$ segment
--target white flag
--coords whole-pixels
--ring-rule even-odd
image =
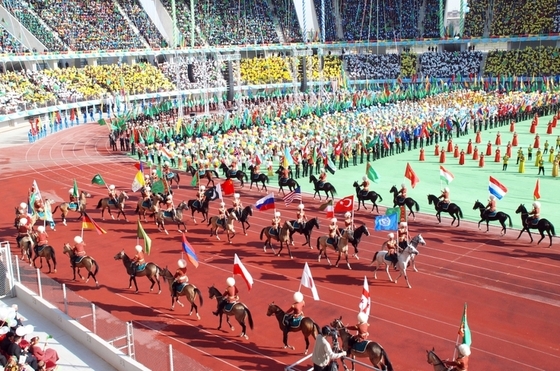
[[[307,263],[306,261],[304,268],[300,284],[305,287],[311,289],[313,296],[314,300],[318,301],[320,300],[318,294],[316,286],[314,284],[313,278],[309,267]]]
[[[234,259],[233,274],[235,275],[237,274],[241,276],[246,283],[248,287],[249,292],[250,291],[254,282],[252,277],[245,267],[242,263],[237,254],[234,254]]]
[[[362,291],[361,300],[359,305],[360,311],[364,313],[368,316],[370,315],[370,309],[371,301],[370,297],[368,281],[367,280],[367,276],[365,276],[364,279],[364,283]]]
[[[34,200],[42,200],[42,196],[39,189],[36,181],[34,179],[33,181],[33,185],[34,191],[33,196],[32,194]]]
[[[222,184],[218,183],[215,188],[215,190],[217,194],[219,199],[222,200],[223,200],[223,197],[221,185]]]

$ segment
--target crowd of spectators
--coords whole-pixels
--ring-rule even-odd
[[[469,2],[469,11],[465,15],[464,36],[471,37],[482,37],[484,33],[485,25],[486,27],[488,22],[489,16],[489,0],[478,0]]]
[[[36,108],[44,106],[48,104],[55,104],[55,95],[47,91],[43,88],[32,83],[27,77],[25,71],[8,71],[0,74],[0,114],[4,114]]]
[[[556,5],[553,17],[553,21],[552,32],[556,33],[560,33],[560,2],[557,2]]]
[[[560,74],[560,49],[556,47],[547,47],[542,46],[534,48],[526,48],[522,50],[498,51],[492,51],[488,53],[484,71],[486,74],[498,76],[555,76]]]
[[[400,76],[401,69],[400,64],[400,58],[399,54],[354,54],[350,55],[345,55],[344,58],[348,75],[351,80],[390,79],[395,79]]]
[[[473,74],[478,75],[480,71],[483,56],[481,51],[463,51],[461,52],[444,52],[440,53],[436,52],[429,52],[423,53],[420,57],[420,71],[423,76],[428,76],[436,78],[449,78],[453,76],[461,76],[465,77]]]
[[[553,32],[553,17],[555,13],[557,5],[557,1],[553,0],[494,0],[493,15],[491,29],[491,35],[500,36],[522,35],[529,34],[544,34]]]
[[[301,42],[303,38],[300,25],[297,16],[293,0],[279,0],[274,2],[274,8],[283,32],[284,40],[286,43]]]
[[[262,58],[252,58],[242,59],[240,62],[240,70],[241,80],[243,84],[248,84],[255,85],[280,83],[293,81],[289,61],[289,59],[278,56],[272,56],[274,57]]]
[[[191,20],[190,1],[186,0],[176,0],[176,6],[177,26],[181,34],[181,38],[180,45],[183,46],[190,47],[191,45],[200,46],[204,44],[199,35],[200,29],[198,26],[195,26],[194,38],[194,42],[192,41],[191,34]],[[171,17],[172,15],[171,0],[160,0],[168,12]],[[195,15],[195,22],[196,20],[196,13]]]
[[[210,88],[222,87],[226,87],[226,82],[222,73],[226,65],[214,60],[201,60],[194,58],[183,58],[177,57],[173,64],[166,62],[158,66],[161,70],[170,81],[173,81],[178,90],[186,90]],[[189,77],[189,65],[192,65],[192,73]]]
[[[401,62],[401,77],[408,77],[406,78],[412,77],[417,74],[417,60],[418,58],[416,54],[408,52],[400,54]]]
[[[27,0],[36,12],[59,36],[72,50],[106,50],[140,48],[145,47],[140,38],[134,33],[126,20],[111,0],[67,0],[63,1],[51,0]]]
[[[152,48],[158,48],[164,46],[164,40],[161,34],[141,5],[137,0],[127,0],[120,2],[124,11],[126,12],[128,17],[134,24],[144,38]]]
[[[8,32],[4,29],[0,27],[0,54],[5,53],[22,53],[26,51],[26,48],[16,39]]]
[[[423,29],[422,37],[427,38],[440,38],[439,5],[439,0],[426,0],[426,6],[424,12],[424,19],[422,23]]]
[[[308,72],[308,79],[315,81],[336,79],[340,77],[342,73],[342,58],[335,56],[324,56],[322,62],[322,69],[321,66],[321,59],[317,56],[312,56],[307,58]]]
[[[322,9],[322,3],[324,3],[325,7],[324,17],[325,21],[325,41],[334,41],[338,40],[336,28],[336,20],[335,13],[333,5],[333,0],[316,0],[314,2],[318,25],[319,27],[319,37],[316,39],[320,41],[322,40],[322,32],[323,26],[322,22],[323,18]]]

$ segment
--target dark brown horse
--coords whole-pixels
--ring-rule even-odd
[[[501,234],[504,236],[507,230],[506,225],[506,221],[509,221],[509,227],[512,228],[512,221],[510,216],[504,212],[498,211],[492,215],[489,210],[487,210],[484,204],[482,204],[478,199],[473,206],[473,210],[479,210],[481,219],[477,224],[480,231],[480,224],[484,221],[486,221],[487,229],[487,233],[489,230],[489,222],[498,220],[502,227]]]
[[[104,220],[104,213],[105,209],[107,209],[112,219],[116,219],[111,212],[111,207],[116,208],[118,211],[117,216],[117,220],[121,214],[124,215],[125,221],[129,221],[124,213],[124,206],[125,202],[129,197],[125,191],[121,191],[117,197],[117,205],[114,204],[112,200],[108,197],[100,199],[95,209],[101,208],[101,212],[102,220]]]
[[[241,187],[245,186],[244,185],[244,181],[249,181],[248,177],[246,173],[240,170],[238,170],[234,172],[229,169],[226,164],[222,163],[220,166],[220,168],[224,173],[227,179],[236,179],[240,181],[241,183]]]
[[[175,209],[175,213],[173,216],[169,211],[163,210],[159,210],[154,214],[155,220],[158,230],[162,230],[167,234],[169,233],[165,227],[165,221],[167,220],[177,224],[178,232],[183,233],[183,231],[180,229],[181,225],[184,227],[184,232],[188,231],[185,223],[183,220],[184,216],[184,212],[188,210],[187,204],[183,200]]]
[[[322,199],[320,194],[320,190],[321,191],[325,192],[327,201],[329,198],[329,193],[331,198],[334,200],[334,196],[338,193],[337,192],[335,188],[332,184],[328,182],[324,182],[324,183],[320,181],[313,175],[311,175],[310,178],[309,183],[313,183],[314,185],[314,194],[313,198],[318,195],[320,200]]]
[[[50,261],[53,260],[53,267],[55,274],[57,271],[56,267],[57,265],[55,251],[53,247],[49,245],[45,245],[41,247],[37,246],[35,240],[35,255],[33,259],[32,258],[32,263],[33,267],[37,268],[35,264],[36,259],[39,258],[40,260],[40,265],[39,269],[42,269],[43,265],[43,260],[40,258],[44,258],[47,262],[48,268],[49,269],[47,273],[51,273],[51,266]]]
[[[185,307],[179,300],[179,296],[185,296],[191,305],[189,316],[192,314],[193,310],[195,311],[198,320],[200,320],[200,316],[198,312],[198,307],[195,302],[198,295],[200,307],[203,305],[203,299],[201,291],[195,286],[189,283],[187,283],[179,293],[176,293],[173,287],[174,278],[172,273],[166,268],[164,268],[161,273],[162,278],[168,283],[172,299],[172,303],[171,310],[174,310],[175,303],[178,303],[181,307]]]
[[[253,165],[249,166],[250,174],[250,189],[252,189],[253,184],[256,183],[256,187],[258,191],[259,190],[258,183],[262,183],[262,187],[261,190],[263,190],[263,188],[265,192],[267,192],[267,188],[266,184],[270,183],[269,182],[269,179],[267,175],[262,173],[257,173],[255,172],[255,168]]]
[[[404,205],[409,209],[409,213],[408,216],[412,215],[412,216],[415,220],[415,216],[414,209],[417,213],[420,209],[419,204],[413,199],[409,197],[404,198],[403,200],[401,196],[399,196],[399,192],[396,187],[397,186],[392,186],[392,187],[389,192],[393,194],[393,198],[394,208],[398,205]]]
[[[289,348],[295,351],[295,347],[288,345],[287,339],[289,332],[302,332],[305,340],[306,346],[304,354],[307,354],[310,343],[308,338],[311,336],[315,339],[319,332],[320,332],[318,324],[313,321],[310,317],[303,317],[297,327],[290,327],[288,331],[285,333],[284,317],[286,314],[282,309],[274,303],[269,304],[267,312],[267,316],[275,316],[278,322],[280,328],[283,333],[283,340],[284,348]]]
[[[368,358],[373,366],[380,370],[393,371],[393,367],[389,359],[387,354],[381,345],[373,341],[368,341],[364,351],[362,352],[351,351],[348,355],[355,359],[356,357],[361,358]],[[342,321],[342,316],[332,322],[331,326],[337,330],[343,342],[342,349],[348,349],[348,343],[352,336]],[[345,369],[347,368],[342,359],[342,363]],[[352,369],[354,369],[354,365],[353,363]]]
[[[96,276],[99,270],[99,266],[97,262],[93,258],[89,256],[84,256],[79,263],[75,264],[75,259],[76,257],[72,248],[69,243],[65,243],[63,247],[63,253],[68,254],[73,271],[73,280],[76,281],[76,272],[82,281],[84,278],[80,272],[80,268],[85,268],[88,272],[88,274],[85,282],[88,283],[90,277],[94,279],[97,288],[99,285]]]
[[[263,235],[267,237],[263,249],[265,253],[267,246],[271,248],[276,256],[280,256],[281,251],[283,250],[283,246],[286,245],[290,258],[293,259],[290,247],[290,232],[294,230],[293,226],[287,221],[285,221],[277,235],[273,235],[270,231],[272,227],[264,227],[261,231],[260,236],[260,240],[263,241]],[[280,248],[277,254],[271,244],[271,239],[274,239],[280,243]]]
[[[130,278],[129,281],[129,289],[131,288],[133,282],[136,289],[135,293],[139,292],[136,279],[137,276],[141,277],[144,276],[148,278],[151,283],[150,290],[151,292],[156,282],[158,286],[158,294],[162,293],[161,292],[160,280],[159,280],[161,273],[162,269],[154,263],[150,262],[146,263],[145,267],[143,270],[135,272],[133,270],[132,261],[128,255],[122,250],[121,252],[117,253],[114,257],[115,260],[122,260],[128,274]]]
[[[521,219],[523,227],[517,239],[519,239],[525,230],[528,233],[532,244],[533,239],[529,229],[538,229],[541,236],[538,242],[538,245],[545,237],[544,231],[548,234],[550,241],[549,247],[553,246],[552,245],[552,236],[555,236],[555,230],[553,225],[546,219],[542,218],[534,225],[529,219],[529,214],[527,210],[523,204],[520,204],[516,210],[516,214],[521,214]]]
[[[87,197],[91,197],[91,194],[81,191],[79,196],[79,200],[72,208],[69,202],[60,203],[62,204],[56,206],[52,213],[53,215],[60,208],[61,212],[62,222],[66,227],[67,223],[66,217],[70,211],[72,211],[80,214],[79,218],[82,217],[86,207],[87,201]]]
[[[237,212],[236,211],[237,220],[241,223],[243,230],[244,235],[247,236],[247,232],[246,232],[250,227],[250,225],[248,221],[249,217],[253,215],[252,211],[252,207],[253,206],[250,205],[246,206],[242,209],[241,213]],[[232,213],[235,212],[234,208],[230,208],[229,210],[228,208],[228,213]]]
[[[284,196],[285,194],[283,187],[287,186],[290,192],[299,187],[299,185],[297,181],[292,178],[282,178],[282,176],[284,169],[281,165],[276,171],[276,174],[278,174],[278,180],[279,192],[281,191]]]
[[[433,366],[434,367],[434,371],[448,371],[449,369],[435,352],[435,348],[432,348],[432,350],[426,350],[427,356],[427,363]]]
[[[213,187],[215,184],[213,178],[214,177],[219,178],[219,177],[218,173],[214,170],[206,169],[206,170],[199,172],[198,177],[199,175],[199,182],[197,183],[201,184],[201,180],[203,179],[207,179],[207,184],[206,186],[207,188],[210,184],[211,183]],[[192,166],[188,166],[186,170],[188,172],[194,177],[197,173],[199,171]]]
[[[219,323],[218,330],[221,329],[222,322],[222,318],[225,313],[226,317],[226,321],[230,327],[230,330],[234,331],[234,327],[231,324],[229,320],[230,315],[235,317],[235,318],[242,328],[240,336],[248,339],[246,332],[247,330],[245,322],[246,318],[251,330],[254,326],[253,322],[252,315],[247,306],[240,302],[233,304],[230,311],[223,311],[219,313]],[[209,287],[209,298],[211,299],[216,298],[218,306],[222,300],[225,300],[223,296],[218,289],[213,286]]]
[[[355,181],[353,184],[356,192],[356,197],[358,201],[358,212],[362,206],[367,210],[365,203],[365,201],[369,201],[373,203],[371,213],[375,209],[378,214],[379,212],[377,202],[378,199],[382,203],[383,199],[381,195],[374,191],[364,192],[360,189],[359,183]]]
[[[436,217],[441,224],[441,213],[446,212],[453,218],[451,223],[452,227],[457,219],[457,227],[459,227],[461,218],[463,218],[463,214],[460,207],[454,203],[449,203],[445,209],[442,202],[441,203],[437,196],[430,193],[427,197],[430,205],[434,205],[436,212]]]

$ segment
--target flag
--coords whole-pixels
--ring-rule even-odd
[[[319,299],[320,301],[318,294],[317,289],[314,283],[310,269],[307,262],[306,262],[304,267],[300,285],[304,286],[305,287],[311,289],[313,296],[314,300],[318,301]]]
[[[377,231],[395,231],[398,229],[399,213],[393,213],[395,214],[378,216],[375,219],[375,228],[373,228]]]
[[[284,159],[282,165],[284,168],[288,168],[288,166],[293,166],[294,164],[294,162],[288,147],[285,147],[284,150]]]
[[[252,277],[245,267],[242,263],[237,254],[234,254],[233,276],[234,275],[240,275],[246,283],[249,291],[250,291],[254,282]]]
[[[293,202],[295,200],[299,200],[301,203],[302,199],[301,191],[300,187],[298,187],[293,190],[295,191],[290,192],[283,197],[283,200],[286,206],[287,206]]]
[[[96,174],[93,178],[91,182],[92,184],[103,185],[107,185],[100,174]]]
[[[397,214],[397,218],[400,219],[401,212],[401,208],[399,207],[396,207],[392,208],[387,208],[385,214],[385,215],[389,216],[395,214]]]
[[[420,180],[416,175],[409,163],[407,163],[404,176],[411,181],[411,186],[413,189]]]
[[[489,178],[489,193],[493,195],[500,201],[507,192],[507,188],[495,178],[491,176]]]
[[[135,176],[133,180],[131,188],[133,192],[136,192],[143,188],[145,185],[145,180],[142,171],[138,171]]]
[[[137,170],[143,172],[144,170],[143,166],[143,162],[141,161],[136,163],[135,162],[134,166]]]
[[[378,174],[374,169],[369,162],[368,162],[366,166],[366,174],[367,178],[376,183],[378,183],[378,182],[380,178]]]
[[[326,170],[330,172],[330,173],[334,175],[336,171],[336,167],[334,163],[333,162],[329,156],[327,159]]]
[[[361,300],[359,306],[360,311],[364,313],[368,316],[370,315],[370,309],[371,301],[370,297],[368,281],[367,280],[367,276],[364,276],[364,282],[361,296]]]
[[[33,213],[34,212],[34,208],[33,206],[37,200],[41,200],[42,196],[38,187],[37,183],[34,179],[32,185],[34,192],[31,194],[29,196],[28,213]]]
[[[100,119],[99,121],[98,119],[98,123],[101,127],[102,126],[106,125],[106,121],[104,119]]]
[[[140,220],[138,218],[137,225],[137,238],[140,238],[144,240],[144,251],[148,254],[150,254],[152,241],[146,233],[141,224]]]
[[[175,155],[174,153],[169,150],[165,147],[162,146],[161,149],[163,157],[167,159],[168,160],[172,159]]]
[[[260,211],[263,211],[271,209],[275,209],[274,194],[270,194],[258,200],[255,205],[256,209]]]
[[[320,205],[319,210],[322,211],[326,211],[326,218],[332,218],[334,217],[334,213],[333,202],[334,201],[330,200],[324,204]]]
[[[464,304],[464,309],[461,323],[458,334],[461,337],[460,342],[462,344],[466,344],[470,346],[472,343],[471,333],[467,320],[467,303]]]
[[[221,190],[224,196],[232,195],[235,193],[234,184],[232,179],[226,179],[221,185]]]
[[[452,182],[454,178],[453,174],[447,170],[442,166],[440,166],[440,180],[448,184]]]
[[[79,194],[77,183],[75,179],[74,178],[73,184],[73,188],[72,193],[73,197],[76,197],[77,198]]]
[[[218,198],[221,200],[223,200],[223,196],[221,184],[219,183],[218,183],[215,188],[215,191],[217,195],[217,199]]]
[[[349,211],[353,211],[354,205],[354,195],[352,195],[343,198],[336,203],[334,207],[334,212],[336,213],[340,213]]]
[[[195,175],[194,175],[190,184],[192,186],[196,186],[198,184],[199,180],[199,178],[198,171],[196,171]]]
[[[540,179],[537,179],[536,182],[533,194],[534,198],[534,200],[536,200],[540,199]]]
[[[100,235],[108,233],[103,229],[85,212],[84,213],[82,223],[82,229],[85,230],[90,230],[95,229],[99,236]]]
[[[164,193],[165,189],[164,185],[161,179],[152,184],[151,189],[151,191],[153,194]]]
[[[181,132],[182,122],[182,117],[178,117],[175,130],[177,135],[178,134]]]
[[[183,234],[182,237],[183,238],[182,245],[183,251],[184,251],[189,262],[196,268],[198,267],[199,263],[198,259],[194,250],[192,246],[188,243],[186,239],[185,234]]]

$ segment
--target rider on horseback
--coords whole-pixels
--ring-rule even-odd
[[[321,187],[326,183],[327,179],[327,174],[324,168],[322,170],[321,168],[321,173],[318,180],[319,180],[319,187]]]
[[[225,204],[226,206],[225,202],[222,201],[220,204],[219,213],[219,217],[218,224],[222,223],[221,224],[225,227],[226,226],[226,222],[228,215],[227,208],[226,210]]]
[[[345,221],[344,219],[345,226],[345,230],[348,232],[350,232],[354,230],[354,224],[351,212],[346,212],[344,216],[345,216]]]
[[[158,181],[159,179],[158,174],[156,169],[153,169],[152,172],[151,178],[152,184]]]
[[[85,256],[86,256],[85,248],[85,244],[86,245],[81,236],[76,236],[74,239],[74,246],[72,250],[73,250],[74,258],[72,262],[73,265],[79,260]]]
[[[220,314],[228,303],[234,303],[239,301],[238,290],[235,284],[235,280],[233,277],[229,277],[226,281],[228,286],[223,294],[223,297],[218,306],[217,310],[213,314],[217,316]]]
[[[29,236],[30,236],[30,232],[32,231],[32,227],[27,218],[20,218],[18,224],[18,236],[16,237],[16,241],[18,245],[22,238]]]
[[[242,217],[241,216],[243,206],[241,201],[240,198],[240,194],[236,193],[234,195],[233,206],[233,210],[236,214],[237,213],[238,218]]]
[[[135,246],[136,255],[132,258],[131,265],[132,274],[130,275],[133,277],[136,275],[137,269],[139,266],[145,263],[144,254],[142,246],[138,245]]]
[[[409,237],[408,233],[407,222],[401,222],[398,231],[398,246],[401,251],[407,248],[409,241]]]
[[[389,233],[388,236],[389,239],[386,243],[388,251],[387,258],[393,263],[393,267],[396,269],[396,265],[398,261],[397,246],[398,246],[395,237],[394,233]]]
[[[169,175],[170,169],[170,165],[169,161],[165,161],[162,167],[163,174],[167,176],[168,173]]]
[[[166,203],[167,207],[166,211],[170,213],[173,219],[177,218],[176,217],[176,212],[174,207],[173,200],[171,195],[168,195]]]
[[[146,201],[150,208],[152,205],[152,201],[151,197],[152,195],[150,186],[147,185],[142,188],[141,195],[145,203]]]
[[[489,216],[496,213],[496,207],[497,201],[496,203],[496,198],[494,195],[490,195],[489,198],[489,202],[486,206],[485,211],[484,210],[485,215]]]
[[[338,251],[338,247],[339,237],[341,237],[341,235],[337,224],[337,220],[336,218],[332,218],[331,220],[331,224],[329,226],[329,238],[333,239],[334,243],[333,244],[335,250]]]
[[[145,174],[147,175],[144,175],[145,183],[146,186],[151,186],[151,179],[149,174]]]
[[[404,201],[407,197],[407,189],[405,184],[403,182],[401,185],[401,188],[397,194],[397,201],[400,203],[404,202]]]
[[[289,175],[290,171],[288,166],[287,168],[283,168],[281,174],[281,181],[283,182],[287,182],[288,178],[289,180]]]
[[[22,202],[17,209],[17,215],[20,216],[27,216],[28,214],[28,205],[24,202]]]
[[[73,204],[73,203],[77,205],[78,201],[77,196],[79,196],[74,194],[74,190],[73,188],[69,190],[69,199],[71,204]]]
[[[173,296],[178,296],[179,292],[177,291],[179,287],[183,284],[189,283],[188,282],[188,278],[186,274],[187,270],[187,264],[185,260],[184,259],[180,259],[179,261],[178,259],[178,268],[175,273],[174,276],[174,280],[172,284],[173,294]]]
[[[274,217],[272,220],[272,228],[277,236],[279,236],[281,220],[281,213],[277,211],[276,213],[275,211]]]
[[[39,226],[37,229],[38,233],[37,234],[37,244],[35,247],[35,253],[37,256],[39,252],[43,247],[48,245],[48,235],[45,230],[45,226]]]
[[[449,371],[468,371],[468,363],[469,357],[471,353],[470,346],[466,344],[461,344],[457,346],[458,356],[454,361],[442,361],[446,367],[450,367]]]
[[[230,174],[234,174],[237,173],[238,169],[238,163],[237,159],[233,159],[233,160],[229,168],[229,170]]]
[[[363,196],[367,196],[367,195],[369,192],[369,187],[370,183],[366,176],[363,176],[362,178],[362,182],[360,185],[362,188],[360,192],[360,195]]]
[[[205,187],[204,185],[200,185],[199,187],[199,191],[197,193],[197,199],[199,203],[199,207],[202,207],[203,203],[204,202],[206,198],[205,191]]]
[[[115,185],[110,185],[108,188],[108,193],[110,201],[113,201],[115,206],[118,207],[119,205],[118,198],[117,198]]]
[[[292,322],[294,318],[301,318],[304,316],[303,309],[305,306],[304,298],[302,293],[298,291],[294,293],[293,298],[294,302],[291,306],[285,313],[283,324],[284,328],[283,332],[286,334],[288,333]]]
[[[440,207],[445,210],[446,210],[450,203],[451,203],[450,198],[450,191],[448,187],[445,187],[442,192],[442,194],[437,198],[440,199],[440,200],[438,204],[438,207]]]
[[[362,341],[366,341],[369,335],[368,329],[369,325],[367,321],[369,316],[364,312],[360,312],[357,317],[358,322],[356,325],[347,327],[347,330],[352,331],[352,330],[357,331],[357,334],[351,337],[348,341],[348,345],[347,354],[351,353],[353,345]]]
[[[529,214],[530,215],[528,219],[527,220],[527,224],[530,225],[531,223],[535,224],[540,218],[540,209],[541,207],[540,202],[536,201],[532,204],[532,206],[533,208]]]
[[[298,206],[298,211],[296,215],[297,217],[297,221],[299,230],[302,234],[306,221],[307,223],[307,217],[305,214],[304,208],[304,204],[300,203]]]

